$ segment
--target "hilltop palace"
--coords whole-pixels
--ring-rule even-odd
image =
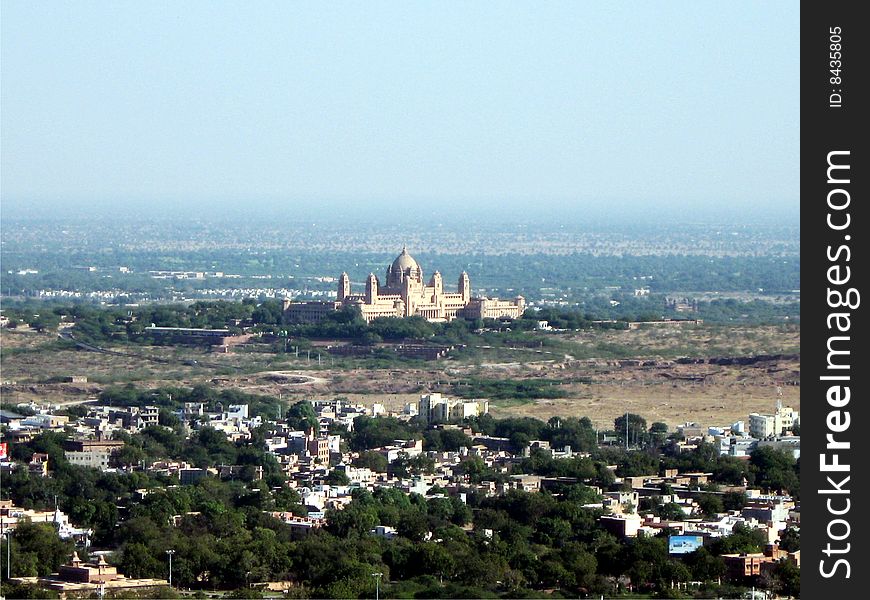
[[[349,276],[345,272],[340,275],[336,301],[284,301],[284,311],[292,322],[316,322],[345,307],[358,307],[365,322],[381,317],[404,317],[418,316],[434,322],[444,322],[459,318],[473,319],[494,318],[519,318],[524,311],[525,301],[522,295],[507,301],[494,298],[472,298],[469,276],[465,271],[459,276],[457,293],[445,292],[441,272],[434,272],[428,284],[424,284],[423,270],[413,257],[403,248],[401,253],[386,270],[386,286],[373,274],[368,275],[364,294],[352,294]]]

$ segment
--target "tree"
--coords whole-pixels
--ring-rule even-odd
[[[113,461],[116,466],[129,467],[135,465],[139,465],[145,458],[145,452],[139,447],[128,444],[125,444],[118,452],[113,455]]]
[[[413,425],[393,417],[373,417],[360,416],[355,419],[350,445],[352,450],[361,451],[380,447],[391,444],[398,439],[417,439],[421,437],[418,429]]]
[[[49,468],[53,470],[58,468],[59,466],[68,464],[63,448],[63,444],[67,437],[66,433],[47,431],[38,435],[32,440],[24,444],[13,444],[11,447],[12,459],[25,462],[30,462],[33,452],[44,453],[48,454],[49,460]]]
[[[686,514],[680,505],[672,502],[664,505],[654,510],[655,514],[665,520],[680,521],[686,518]]]
[[[531,442],[531,439],[527,433],[520,431],[515,431],[510,435],[509,439],[514,452],[518,454],[524,452],[526,448],[528,448]]]
[[[643,445],[647,438],[647,429],[646,420],[639,415],[630,413],[617,417],[614,421],[614,429],[616,433],[622,441],[623,445],[634,446]],[[626,445],[626,435],[628,440]]]
[[[378,344],[383,342],[383,338],[378,334],[372,331],[366,331],[358,340],[358,344],[364,346],[374,346]]]
[[[697,500],[699,507],[704,515],[712,516],[718,513],[722,513],[724,509],[722,498],[716,494],[705,493],[707,494],[701,494]]]
[[[486,464],[480,456],[473,456],[461,461],[455,471],[468,477],[470,482],[477,483],[481,481],[482,479],[488,472]]]
[[[618,463],[617,474],[624,477],[633,476],[649,475],[658,473],[660,461],[657,455],[650,454],[640,451],[630,451],[628,452],[623,452],[622,458]]]
[[[799,493],[799,474],[794,457],[790,454],[773,448],[769,446],[763,446],[758,448],[751,454],[750,463],[755,474],[755,483],[764,489],[773,491],[782,490],[791,493]]]
[[[654,422],[650,427],[650,433],[654,433],[667,434],[668,430],[667,424],[662,422]]]
[[[53,526],[48,523],[31,523],[25,520],[19,523],[14,531],[13,538],[18,552],[23,560],[28,560],[26,555],[32,555],[36,562],[38,575],[46,576],[53,572],[57,572],[61,564],[65,564],[70,558],[75,547],[71,540],[62,540]]]
[[[436,451],[456,451],[463,447],[471,448],[472,440],[464,432],[458,429],[429,429],[424,434],[424,442],[427,450]]]
[[[377,525],[378,519],[374,507],[366,507],[358,505],[356,502],[352,502],[350,506],[343,510],[336,510],[330,509],[327,513],[326,517],[327,523],[326,527],[327,531],[340,538],[345,538],[353,534],[359,535],[366,534]]]
[[[287,486],[282,486],[278,491],[273,494],[276,510],[291,512],[296,515],[305,516],[308,510],[301,504],[301,497],[295,489]]]
[[[58,593],[54,591],[44,589],[36,584],[13,584],[3,581],[0,585],[0,595],[6,598],[11,598],[24,600],[31,599],[52,599],[60,597]]]
[[[165,576],[166,569],[166,565],[156,558],[155,554],[144,543],[129,543],[124,546],[119,566],[119,570],[129,577],[134,578],[161,578]]]
[[[385,473],[388,469],[388,463],[387,459],[382,453],[375,451],[365,451],[360,454],[360,456],[353,461],[354,466],[361,468],[368,468],[375,472]]]
[[[401,452],[397,458],[389,466],[389,472],[399,477],[406,477],[424,474],[431,474],[434,472],[435,460],[423,454],[418,455],[410,458],[407,453]]]
[[[289,426],[297,430],[302,430],[313,429],[317,434],[319,431],[319,420],[317,414],[310,402],[303,400],[295,403],[287,410],[286,419]]]
[[[415,509],[409,509],[402,512],[399,518],[398,527],[397,527],[399,535],[418,542],[422,541],[429,530],[428,523],[423,512]]]
[[[326,482],[330,485],[339,486],[345,486],[350,485],[351,482],[348,476],[344,470],[332,469],[326,478]]]
[[[747,497],[745,493],[732,491],[728,491],[720,495],[722,503],[722,511],[729,511],[740,510],[747,504]]]
[[[60,322],[59,316],[51,312],[41,311],[39,315],[35,315],[28,323],[30,327],[40,332],[48,330],[53,330],[57,328]]]
[[[473,514],[471,510],[466,503],[457,497],[451,497],[451,503],[453,507],[453,513],[451,517],[451,521],[453,524],[461,527],[472,521]]]
[[[684,561],[691,571],[693,578],[699,581],[716,581],[725,574],[726,570],[724,560],[720,557],[712,555],[707,549],[702,546],[684,557]]]
[[[780,548],[788,552],[794,552],[800,549],[800,529],[796,527],[789,527],[780,535]]]
[[[739,523],[733,527],[731,535],[720,538],[713,542],[710,548],[711,552],[716,555],[735,553],[750,553],[759,552],[763,549],[767,542],[766,535],[760,530],[750,528]]]
[[[581,419],[571,418],[552,417],[548,422],[549,427],[541,432],[542,438],[550,441],[552,448],[563,448],[569,445],[573,451],[591,451],[597,448],[597,435],[594,427],[589,419],[585,417]]]
[[[773,575],[777,583],[777,591],[789,597],[800,598],[800,569],[793,561],[786,559],[778,561],[774,569]]]
[[[650,441],[656,446],[660,446],[666,442],[668,431],[668,427],[666,423],[660,422],[654,422],[650,427],[649,431]]]

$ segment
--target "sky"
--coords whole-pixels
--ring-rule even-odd
[[[362,2],[348,3],[232,2],[31,2],[2,0],[0,7],[0,209],[4,215],[134,211],[142,214],[231,213],[358,215],[400,219],[477,215],[680,215],[704,213],[799,215],[799,15],[797,2]]]

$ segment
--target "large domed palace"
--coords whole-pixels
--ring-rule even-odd
[[[459,318],[473,319],[494,318],[519,318],[524,311],[525,301],[521,296],[505,301],[494,298],[472,298],[469,275],[463,271],[459,277],[456,292],[445,292],[441,272],[435,271],[426,285],[422,268],[404,247],[401,252],[387,269],[385,286],[373,272],[367,278],[364,293],[353,293],[348,273],[342,273],[338,280],[337,301],[323,302],[296,302],[285,299],[284,308],[289,319],[294,322],[318,322],[328,314],[346,307],[358,307],[366,323],[380,317],[395,317],[400,318],[418,316],[430,321],[443,322]]]

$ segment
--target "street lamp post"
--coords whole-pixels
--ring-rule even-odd
[[[380,580],[384,573],[378,572],[375,573],[372,573],[372,576],[375,577],[376,581],[376,596],[375,600],[379,600],[379,584]]]
[[[169,576],[168,580],[170,589],[172,586],[172,557],[175,552],[175,550],[174,549],[170,549],[165,551],[169,558]]]
[[[7,565],[7,582],[11,577],[11,537],[12,533],[11,529],[7,529],[5,533],[7,540],[6,539],[7,551],[7,555],[6,559]]]

